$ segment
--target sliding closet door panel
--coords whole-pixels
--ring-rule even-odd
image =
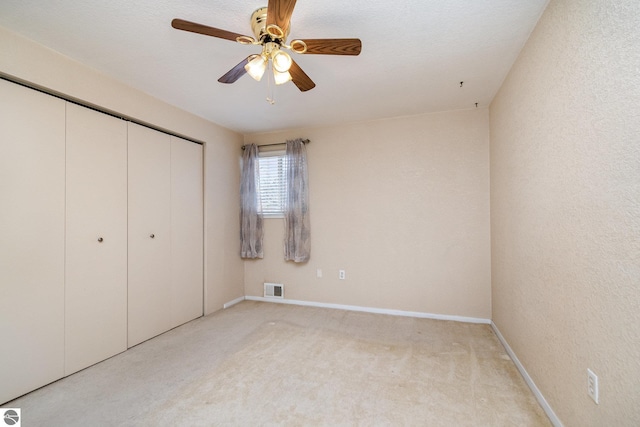
[[[3,345],[0,367],[0,404],[62,377],[64,373],[64,295],[65,105],[64,101],[0,79],[0,335]]]
[[[129,150],[129,178],[128,182],[129,218],[128,244],[129,249],[128,314],[128,343],[130,347],[159,334],[171,328],[171,310],[170,220],[170,136],[129,122],[128,146]]]
[[[173,326],[179,325],[203,315],[203,156],[203,146],[175,137],[171,137],[171,252],[172,316]]]
[[[66,172],[67,180],[66,207],[66,284],[65,375],[70,374],[114,355],[127,349],[127,124],[123,121],[92,110],[68,103],[67,108]]]

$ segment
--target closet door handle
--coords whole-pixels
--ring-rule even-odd
[[[102,243],[104,239],[101,237],[100,237],[96,240],[98,240],[98,242]]]
[[[152,238],[155,238],[155,234],[151,234],[150,237],[150,238],[154,239]]]

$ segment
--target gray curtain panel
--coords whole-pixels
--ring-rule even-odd
[[[308,193],[308,179],[306,149],[302,139],[295,140],[286,142],[287,175],[284,208],[285,230],[284,244],[285,260],[290,260],[296,262],[307,262],[310,257],[310,227]]]
[[[241,257],[249,259],[263,258],[263,216],[261,212],[261,201],[259,191],[259,178],[258,147],[254,144],[246,146],[243,154],[242,163],[241,186],[240,192],[241,196],[240,223]]]

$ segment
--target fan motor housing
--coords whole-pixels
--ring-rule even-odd
[[[256,40],[261,41],[266,37],[273,39],[266,31],[267,13],[267,7],[263,7],[255,10],[252,15],[250,21],[252,30]],[[286,33],[282,39],[282,43],[286,40],[289,34],[289,28]]]

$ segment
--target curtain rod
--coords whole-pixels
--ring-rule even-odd
[[[270,144],[258,145],[258,149],[260,149],[262,147],[275,146],[280,145],[284,145],[287,143],[285,142],[281,143],[274,143]],[[309,144],[311,142],[309,139],[305,139],[301,141],[305,144]],[[244,145],[241,147],[243,151],[244,150],[246,149],[247,145]]]

